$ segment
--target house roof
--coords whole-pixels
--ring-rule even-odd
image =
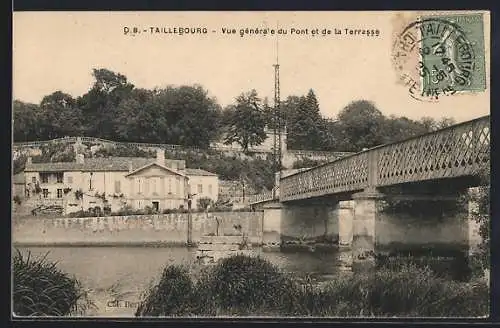
[[[155,158],[129,157],[109,157],[107,158],[85,158],[84,163],[69,162],[39,163],[26,164],[25,172],[52,172],[75,171],[129,171],[129,163],[132,164],[132,170],[135,170],[147,164],[155,161]]]
[[[213,173],[202,169],[200,169],[186,168],[185,171],[187,176],[216,176],[218,175]]]
[[[19,173],[15,175],[14,175],[12,179],[12,182],[15,184],[24,184],[25,182],[25,177],[24,173]]]
[[[156,164],[156,158],[132,157],[108,157],[106,158],[85,158],[84,163],[68,162],[56,162],[38,163],[26,164],[25,168],[25,172],[53,172],[76,171],[90,171],[94,172],[105,171],[129,171],[129,164],[132,164],[132,171],[137,171],[144,168],[152,164]],[[200,169],[194,169],[186,168],[183,170],[183,174],[171,169],[167,166],[160,166],[181,175],[194,176],[217,176],[216,174]],[[172,160],[166,159],[166,161],[178,162],[182,160]]]
[[[128,176],[133,175],[151,166],[157,166],[165,170],[177,175],[185,177],[186,175],[180,172],[181,171],[174,170],[158,163],[154,162],[151,162],[147,164],[134,170],[125,176]]]

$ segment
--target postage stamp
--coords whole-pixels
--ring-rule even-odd
[[[459,93],[484,91],[486,87],[485,60],[484,27],[482,13],[471,13],[473,14],[447,15],[433,15],[421,16],[407,25],[397,36],[393,48],[393,59],[395,67],[406,86],[411,97],[424,101],[436,101],[441,96],[447,96]]]

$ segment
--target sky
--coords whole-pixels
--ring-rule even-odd
[[[384,115],[404,116],[415,119],[427,116],[435,118],[452,117],[458,122],[486,115],[490,113],[489,74],[489,15],[484,17],[487,88],[481,92],[470,92],[441,97],[436,102],[418,101],[409,96],[408,88],[399,83],[400,73],[396,70],[391,58],[393,44],[397,35],[405,27],[401,22],[410,22],[411,13],[379,12],[15,12],[13,22],[13,98],[38,104],[44,96],[58,90],[68,93],[75,97],[86,93],[93,83],[92,68],[106,68],[124,75],[137,87],[150,89],[170,85],[200,84],[223,106],[231,104],[240,93],[255,89],[261,97],[268,97],[271,104],[274,96],[274,64],[279,53],[281,100],[290,95],[304,95],[312,88],[318,99],[322,115],[332,119],[351,101],[363,99],[373,101]],[[207,28],[207,34],[185,34],[151,33],[151,28]],[[239,36],[240,29],[277,28],[287,30],[287,35],[256,34]],[[345,29],[379,31],[378,36],[349,34]],[[130,31],[136,26],[141,34],[124,33],[126,26]],[[224,34],[223,29],[236,29],[236,34]],[[291,29],[304,30],[302,34],[292,33]],[[324,29],[330,30],[333,34],[321,35]],[[343,31],[339,36],[333,32],[335,28]],[[311,35],[316,28],[319,34]]]

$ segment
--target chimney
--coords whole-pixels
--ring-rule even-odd
[[[160,148],[157,149],[156,159],[157,163],[164,166],[165,164],[165,150]]]
[[[26,164],[32,164],[32,157],[30,156],[28,157],[27,158]]]
[[[76,157],[76,163],[80,164],[84,164],[84,154],[77,154]]]
[[[132,162],[128,162],[128,171],[131,172],[133,171],[133,167]]]

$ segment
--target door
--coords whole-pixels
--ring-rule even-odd
[[[159,212],[159,202],[157,201],[153,201],[152,204],[153,209],[155,212]]]

